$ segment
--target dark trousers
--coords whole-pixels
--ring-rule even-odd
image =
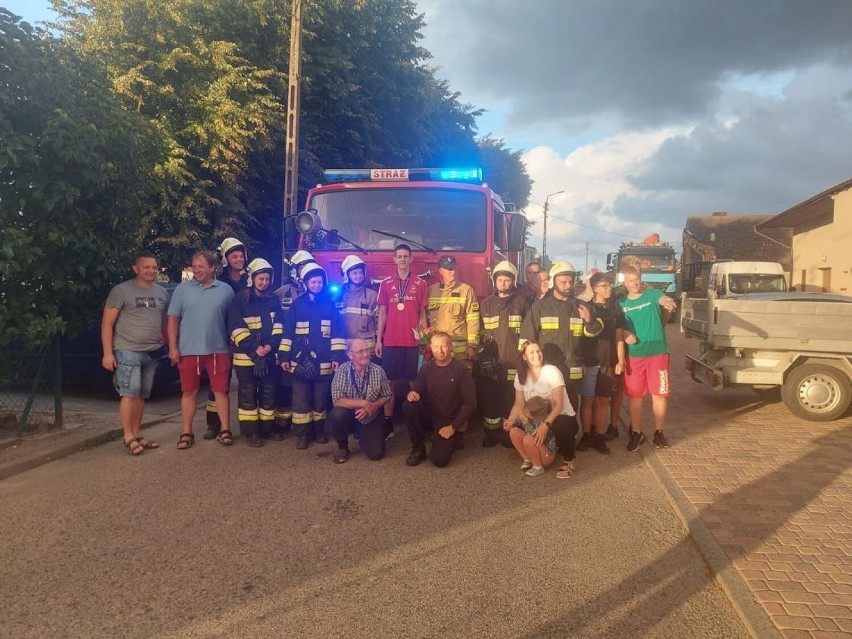
[[[425,434],[432,432],[432,446],[429,457],[433,464],[438,467],[443,467],[447,466],[456,450],[461,447],[463,434],[458,431],[449,439],[445,439],[437,433],[437,429],[448,424],[435,424],[433,417],[422,401],[410,402],[406,400],[403,404],[402,409],[403,416],[407,425],[411,442],[413,449],[425,450]]]
[[[377,411],[372,421],[366,424],[361,424],[354,416],[356,410],[336,407],[329,412],[327,419],[327,425],[340,449],[348,449],[348,437],[353,431],[358,433],[360,447],[368,458],[375,461],[382,459],[385,453],[385,432],[383,420],[383,411]]]
[[[312,380],[306,381],[294,379],[292,386],[293,414],[292,421],[294,434],[301,437],[308,437],[312,435],[316,438],[325,431],[326,412],[329,401],[331,380]]]
[[[555,419],[552,427],[556,438],[558,450],[564,457],[565,461],[572,461],[575,457],[576,440],[579,429],[579,425],[576,416],[560,415]]]
[[[238,384],[237,398],[240,431],[243,436],[256,435],[267,438],[275,426],[275,394],[277,383],[277,376],[274,369],[262,378],[257,378],[254,373],[254,367],[241,367],[234,367]]]
[[[492,430],[503,432],[503,424],[513,405],[515,397],[515,391],[513,381],[484,379],[480,378],[478,382],[477,393],[483,413],[483,422],[485,430]]]
[[[276,419],[276,424],[281,427],[286,431],[290,431],[292,416],[292,389],[293,375],[288,372],[284,372],[279,369],[278,380],[276,391],[276,411],[275,415]]]
[[[206,422],[208,429],[212,429],[214,432],[219,433],[221,428],[221,421],[217,412],[217,408],[214,394],[211,389],[208,394],[208,400],[206,408]],[[229,378],[229,383],[227,391],[228,393],[230,390],[230,376]]]

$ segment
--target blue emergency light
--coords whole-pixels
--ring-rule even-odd
[[[329,290],[332,294],[336,294],[340,291],[340,287],[338,284],[334,283],[329,285]]]
[[[447,181],[474,184],[481,184],[483,175],[481,168],[404,168],[370,169],[362,168],[360,169],[329,169],[324,171],[325,180],[329,183],[356,182],[394,182],[417,181]]]

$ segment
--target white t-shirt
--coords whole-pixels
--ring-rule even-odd
[[[537,381],[533,381],[532,376],[528,374],[526,383],[521,385],[517,376],[514,381],[514,388],[523,392],[525,400],[538,396],[548,400],[552,398],[552,390],[559,387],[563,387],[563,406],[561,414],[571,416],[576,414],[571,404],[566,392],[564,379],[562,374],[556,366],[550,365],[544,365]]]

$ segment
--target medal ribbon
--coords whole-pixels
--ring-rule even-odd
[[[401,279],[398,278],[398,303],[405,303],[405,294],[409,285],[410,277],[410,272],[405,281],[405,285],[403,288],[403,283]]]
[[[350,377],[352,384],[360,398],[366,400],[367,388],[369,369],[369,364],[365,371],[363,379],[363,384],[359,387],[357,380],[357,376],[354,365],[350,369]]]

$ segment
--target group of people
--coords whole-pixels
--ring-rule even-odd
[[[134,279],[114,287],[107,300],[102,321],[103,367],[115,372],[126,451],[134,456],[159,445],[139,434],[144,401],[149,394],[158,352],[165,345],[181,376],[183,427],[177,446],[184,451],[194,445],[193,423],[202,370],[211,381],[206,437],[231,446],[229,383],[235,370],[240,432],[250,446],[263,446],[266,439],[280,440],[292,429],[298,449],[335,439],[334,463],[345,463],[350,456],[350,439],[354,436],[368,459],[382,459],[397,414],[406,425],[412,446],[405,463],[413,467],[427,459],[442,468],[464,444],[465,431],[478,408],[482,414],[484,447],[501,444],[516,449],[526,475],[539,476],[562,455],[556,477],[567,478],[575,471],[575,450],[595,449],[608,455],[608,442],[618,437],[617,419],[622,392],[629,398],[631,428],[628,450],[635,451],[646,440],[641,428],[643,396],[652,395],[656,447],[668,446],[663,430],[669,389],[665,324],[676,303],[655,289],[644,289],[637,268],[623,265],[625,297],[616,301],[610,276],[599,272],[589,278],[587,302],[573,296],[578,273],[569,262],[556,262],[546,275],[547,290],[543,294],[541,264],[527,264],[521,287],[516,266],[504,260],[491,268],[494,292],[479,303],[471,286],[457,280],[456,258],[446,254],[438,260],[439,281],[430,285],[413,273],[411,247],[401,243],[394,251],[395,272],[374,290],[368,284],[366,263],[356,255],[345,256],[340,270],[344,283],[337,294],[331,292],[328,275],[306,250],[292,256],[289,282],[275,289],[273,267],[260,257],[249,262],[245,245],[231,237],[220,245],[220,256],[202,251],[192,257],[193,278],[177,286],[171,299],[156,282],[156,257],[142,252],[134,260]],[[221,258],[222,275],[213,276]]]

